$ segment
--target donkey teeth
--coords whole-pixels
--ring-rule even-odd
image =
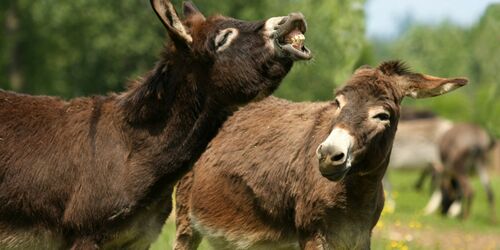
[[[294,48],[298,49],[302,48],[305,40],[305,36],[302,34],[297,34],[291,38],[291,43]]]

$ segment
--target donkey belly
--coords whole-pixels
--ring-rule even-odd
[[[126,224],[116,230],[112,233],[107,235],[108,240],[102,243],[102,249],[129,249],[133,250],[138,249],[148,249],[151,244],[157,239],[165,222],[169,215],[172,209],[172,204],[171,195],[172,191],[169,186],[164,196],[148,206],[142,208],[133,215],[132,217],[128,218]]]
[[[24,250],[26,249],[49,250],[70,249],[73,243],[66,239],[62,233],[50,229],[33,227],[20,229],[7,226],[0,225],[0,249]],[[145,250],[157,239],[163,225],[160,221],[158,217],[152,216],[148,217],[144,216],[138,216],[125,227],[105,236],[108,239],[101,243],[100,249],[129,249],[133,250],[138,249]]]
[[[220,218],[214,218],[214,221],[210,218],[199,219],[193,214],[190,215],[192,225],[209,243],[215,249],[219,249],[230,250],[235,249],[242,250],[287,249],[300,249],[296,236],[277,228],[273,228],[254,217],[250,216],[250,220],[245,220],[246,213],[242,213],[239,218],[238,216],[233,217],[234,221],[231,223],[226,223],[218,224],[213,222],[218,221],[224,221]]]
[[[142,214],[133,219],[127,227],[122,228],[110,235],[107,241],[103,242],[102,249],[129,249],[133,250],[138,249],[143,250],[148,249],[151,244],[156,240],[160,233],[166,217],[160,217],[159,214]]]
[[[49,250],[58,249],[62,249],[69,248],[62,234],[56,233],[54,231],[44,228],[33,227],[27,228],[17,228],[7,225],[0,223],[0,249],[10,249],[17,250],[32,249]]]
[[[101,234],[95,235],[89,234],[90,239],[94,236],[98,239],[102,237],[104,240],[96,243],[100,249],[129,249],[133,250],[138,249],[148,249],[151,244],[156,240],[160,233],[166,219],[171,210],[171,200],[167,200],[163,199],[148,207],[142,208],[131,216],[125,219],[122,225],[109,231],[102,235]],[[65,237],[63,228],[51,228],[33,225],[15,226],[5,222],[0,221],[0,250],[7,249],[20,250],[31,249],[50,250],[69,249],[74,243],[75,238],[71,238]]]

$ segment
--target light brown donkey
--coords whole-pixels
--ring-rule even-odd
[[[443,94],[466,84],[467,80],[463,78],[441,78],[410,72],[399,61],[384,62],[377,68],[364,67],[357,70],[345,86],[337,91],[335,100],[331,102],[303,103],[294,103],[272,97],[243,109],[230,118],[188,175],[179,184],[177,194],[177,228],[176,249],[196,249],[202,237],[206,237],[216,249],[268,249],[291,248],[312,249],[369,249],[371,231],[378,220],[384,203],[382,178],[386,170],[398,122],[401,102],[405,96],[420,98]]]

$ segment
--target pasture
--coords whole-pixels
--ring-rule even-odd
[[[381,218],[373,232],[372,249],[398,249],[405,250],[421,249],[446,250],[450,249],[479,250],[488,249],[495,250],[500,249],[500,227],[491,223],[488,219],[488,209],[485,193],[476,176],[472,178],[475,195],[470,218],[465,221],[443,217],[439,214],[424,216],[422,212],[430,195],[427,184],[421,192],[414,190],[414,184],[419,175],[419,171],[409,170],[393,170],[389,169],[388,173],[393,186],[393,195],[396,201],[396,206],[394,210],[386,205]],[[164,227],[161,235],[153,245],[150,250],[171,249],[175,236],[174,216],[171,216]],[[500,200],[500,175],[492,176],[492,184],[496,200]],[[213,249],[206,242],[202,242],[199,249],[204,250]],[[497,214],[500,214],[500,207],[497,205]]]

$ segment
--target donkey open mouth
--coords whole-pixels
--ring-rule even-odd
[[[307,24],[304,17],[302,13],[292,13],[281,20],[275,28],[276,32],[275,34],[274,41],[276,46],[277,52],[284,56],[290,57],[294,60],[308,60],[312,58],[311,52],[308,48],[304,46],[305,37],[304,33],[306,32],[307,28]]]

